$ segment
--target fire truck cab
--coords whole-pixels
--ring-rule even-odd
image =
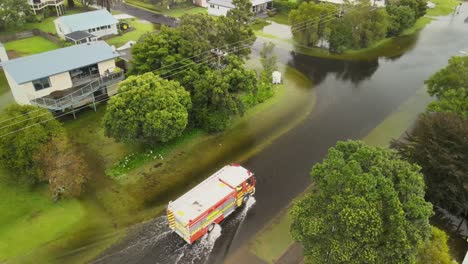
[[[183,238],[187,243],[191,244],[208,232],[212,230],[214,226],[222,221],[229,215],[234,212],[236,208],[241,207],[246,204],[250,196],[254,195],[256,182],[255,179],[250,171],[237,164],[233,164],[224,167],[176,200],[169,203],[167,210],[167,216],[170,228]]]

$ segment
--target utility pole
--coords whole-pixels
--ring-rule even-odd
[[[211,52],[213,55],[217,57],[217,64],[218,74],[221,74],[221,70],[222,66],[221,63],[221,59],[227,56],[228,54],[228,53],[221,50],[217,48],[213,49],[212,48]]]

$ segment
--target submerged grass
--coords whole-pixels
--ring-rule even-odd
[[[430,16],[444,16],[454,12],[456,6],[462,3],[461,1],[457,0],[429,0],[437,5],[432,9],[427,9],[426,15]]]
[[[288,210],[277,217],[263,230],[256,235],[255,239],[249,247],[252,253],[253,253],[258,257],[268,263],[271,264],[275,263],[288,249],[295,242],[289,232],[290,226],[292,223],[292,218],[288,207]]]
[[[388,147],[388,145],[392,139],[398,139],[415,121],[421,112],[423,112],[428,104],[434,99],[427,94],[425,87],[419,89],[416,93],[401,105],[399,106],[397,110],[392,113],[387,117],[365,137],[362,140],[369,145],[383,147]]]
[[[76,223],[81,220],[84,215],[84,211],[80,204],[77,200],[66,200],[57,202],[53,202],[47,194],[47,190],[44,186],[33,189],[19,184],[8,179],[8,174],[4,171],[0,171],[0,210],[3,214],[0,218],[0,262],[17,256],[25,253],[40,245],[56,239],[73,228]]]
[[[120,160],[109,169],[105,173],[112,178],[117,180],[126,177],[127,173],[139,167],[148,162],[158,160],[158,159],[162,161],[167,154],[172,151],[176,148],[189,142],[194,140],[199,137],[205,135],[205,132],[199,129],[191,129],[185,132],[179,137],[169,142],[162,145],[157,146],[153,148],[149,148],[142,152],[131,153]]]

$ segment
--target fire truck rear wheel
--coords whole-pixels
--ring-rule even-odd
[[[209,233],[214,230],[215,226],[215,223],[211,223],[208,228],[208,233]]]

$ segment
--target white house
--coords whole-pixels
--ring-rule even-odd
[[[93,11],[71,15],[59,17],[54,22],[57,34],[63,39],[66,39],[66,35],[74,32],[81,31],[91,34],[98,38],[118,34],[117,24],[118,26],[118,20],[113,16],[105,9],[101,9],[99,10]]]
[[[35,15],[38,11],[39,11],[47,7],[51,6],[55,8],[58,17],[65,14],[64,1],[62,0],[27,0],[27,2],[31,7]]]
[[[234,7],[232,0],[208,0],[208,14],[216,16],[226,16],[228,11]],[[267,9],[271,6],[273,0],[251,0],[252,4],[252,12],[257,15],[260,14],[265,13]]]
[[[31,104],[57,111],[75,107],[94,102],[98,98],[104,96],[110,96],[116,93],[116,84],[124,78],[123,72],[115,66],[115,59],[119,56],[104,40],[77,45],[42,53],[10,60],[2,63],[6,78],[16,102],[20,104]]]

